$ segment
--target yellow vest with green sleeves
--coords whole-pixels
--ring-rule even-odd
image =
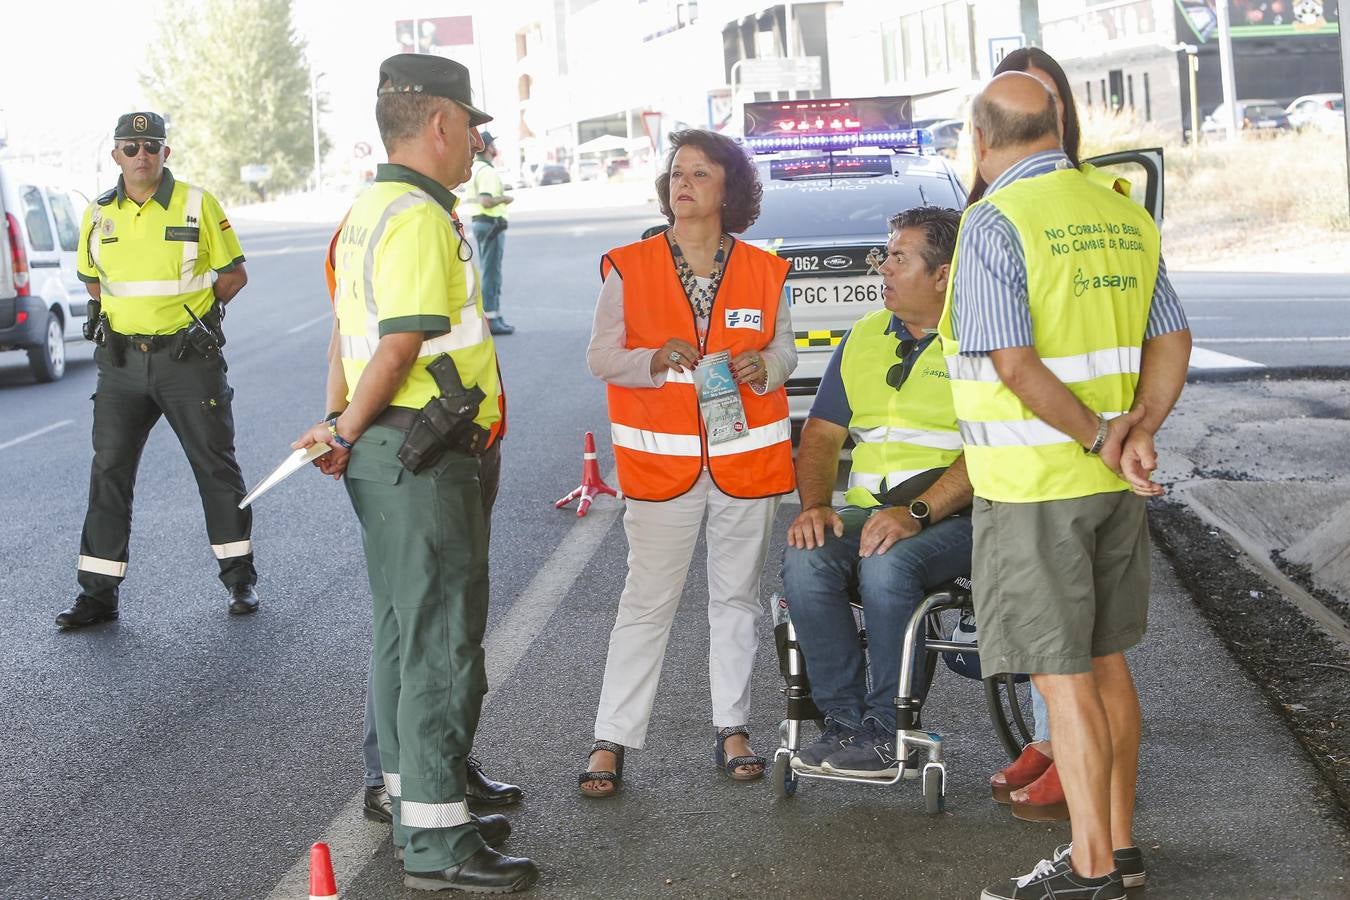
[[[1069,169],[1012,182],[979,201],[995,205],[1017,231],[1026,256],[1027,286],[1035,349],[1048,369],[1090,410],[1110,418],[1129,411],[1135,396],[1143,342],[1160,260],[1160,234],[1146,210],[1113,189],[1110,180]],[[1039,502],[1127,490],[1128,486],[1096,457],[1084,453],[1081,444],[1041,420],[1000,380],[989,355],[962,356],[952,320],[952,305],[958,260],[954,260],[946,304],[939,328],[965,447],[966,464],[976,496],[999,502]]]
[[[929,470],[947,468],[962,453],[949,376],[944,364],[940,341],[933,339],[913,364],[910,374],[898,391],[885,380],[888,369],[900,362],[896,354],[899,338],[886,332],[893,315],[884,309],[869,313],[856,322],[842,348],[840,375],[852,414],[848,429],[855,443],[845,500],[850,505],[867,508],[879,505],[874,496]]]
[[[411,370],[389,405],[419,409],[441,393],[426,366],[444,352],[452,357],[465,387],[479,386],[485,395],[474,421],[487,429],[501,417],[498,402],[499,387],[494,348],[483,312],[476,268],[461,260],[468,254],[450,213],[425,190],[403,181],[377,181],[355,202],[339,235],[335,252],[335,307],[338,320],[340,351],[350,399],[379,342],[381,319],[404,318],[396,306],[399,296],[414,295],[419,279],[431,277],[445,280],[443,308],[418,311],[417,317],[449,322],[449,331],[424,340]],[[399,281],[406,280],[408,291],[399,291]],[[377,283],[388,293],[377,297]]]
[[[462,216],[485,216],[493,218],[503,218],[507,216],[508,204],[498,204],[489,208],[481,206],[479,202],[480,195],[485,194],[495,197],[504,196],[503,186],[500,175],[491,163],[478,157],[473,164],[471,177],[466,186],[465,198],[462,204]]]

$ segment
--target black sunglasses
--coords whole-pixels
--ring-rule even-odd
[[[143,146],[148,155],[155,155],[159,153],[164,144],[159,140],[148,139],[143,141],[135,141],[129,142],[121,146],[120,150],[126,157],[131,158],[135,157]]]
[[[914,360],[908,359],[919,342],[919,340],[911,338],[899,340],[895,352],[897,357],[900,361],[889,368],[886,375],[886,383],[892,388],[898,391],[902,386],[912,371]]]

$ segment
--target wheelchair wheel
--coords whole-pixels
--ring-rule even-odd
[[[928,815],[937,815],[943,812],[945,807],[944,784],[944,775],[941,766],[931,766],[925,768],[922,779],[922,790],[925,802],[925,809]]]
[[[1031,709],[1031,686],[1029,680],[1019,680],[1012,674],[1002,674],[984,679],[987,705],[997,736],[1011,760],[1016,760],[1033,736],[1032,723],[1027,720]]]
[[[791,756],[786,753],[776,753],[774,759],[772,777],[775,791],[780,799],[789,799],[794,796],[798,786],[798,779],[790,764]]]

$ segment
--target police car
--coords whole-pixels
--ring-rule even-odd
[[[798,367],[786,384],[791,418],[798,425],[805,420],[834,347],[861,316],[882,306],[882,279],[875,269],[884,259],[888,220],[901,211],[924,205],[963,209],[967,191],[948,160],[934,152],[931,133],[914,127],[910,96],[758,102],[746,105],[743,143],[755,156],[763,190],[760,217],[741,237],[788,260],[792,323],[798,352]],[[1161,150],[1116,153],[1089,161],[1099,166],[1125,167],[1123,174],[1134,185],[1137,198],[1160,219],[1162,203]]]

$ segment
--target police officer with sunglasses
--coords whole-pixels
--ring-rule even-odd
[[[127,572],[133,489],[141,453],[151,429],[163,416],[173,429],[192,466],[205,513],[208,537],[226,587],[230,614],[252,614],[258,608],[249,511],[236,508],[246,489],[235,455],[231,395],[222,352],[224,307],[247,283],[241,246],[216,198],[202,189],[176,180],[165,164],[170,154],[163,117],[144,110],[125,114],[117,122],[112,157],[122,171],[116,187],[99,196],[83,215],[77,270],[91,298],[86,337],[94,341],[99,383],[94,397],[93,458],[88,505],[78,561],[79,594],[73,605],[55,617],[60,628],[79,628],[118,618],[119,586]]]

